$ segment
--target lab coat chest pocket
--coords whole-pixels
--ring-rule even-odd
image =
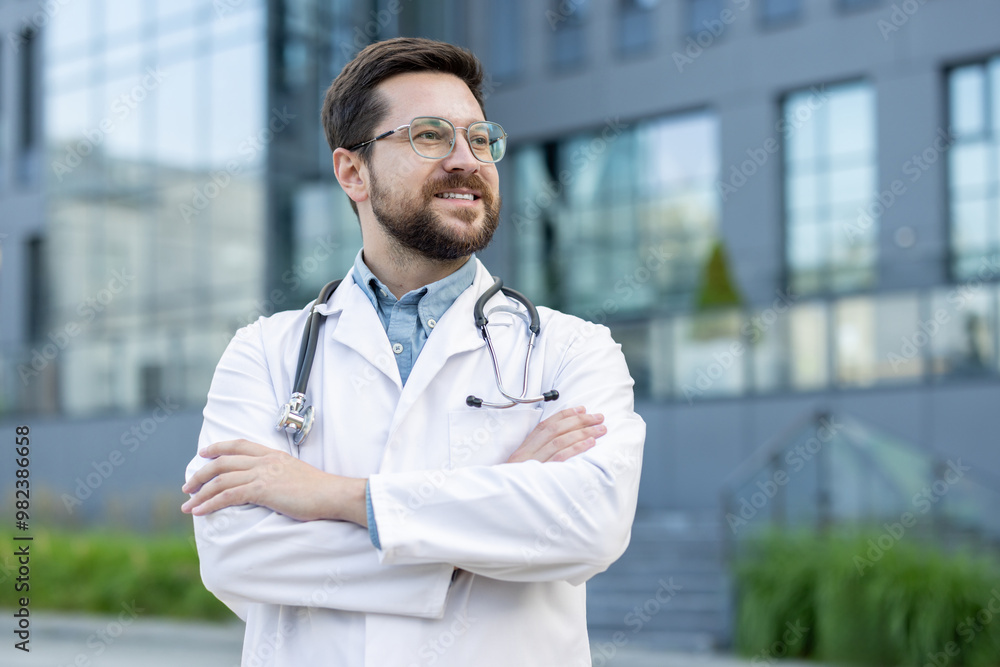
[[[535,408],[510,409],[506,410],[465,408],[467,409],[449,412],[450,461],[453,468],[476,465],[493,465],[504,463],[540,421],[542,410]]]

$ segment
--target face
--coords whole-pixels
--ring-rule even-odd
[[[446,158],[434,160],[421,157],[414,152],[404,130],[375,143],[369,162],[369,196],[373,215],[381,230],[403,248],[435,260],[452,260],[467,256],[486,247],[498,225],[500,205],[499,186],[496,165],[479,161],[473,156],[464,131],[458,129],[454,149]],[[407,124],[416,116],[435,116],[448,119],[458,128],[485,117],[470,90],[459,78],[447,74],[420,72],[396,76],[382,83],[379,89],[388,102],[389,112],[378,128],[379,133]],[[467,198],[454,198],[446,193],[461,194]]]

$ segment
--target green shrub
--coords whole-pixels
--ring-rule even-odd
[[[24,595],[30,597],[31,610],[54,610],[99,613],[119,613],[123,604],[134,605],[145,615],[221,620],[234,618],[233,614],[206,589],[201,582],[197,554],[191,535],[156,536],[103,532],[64,532],[36,531],[32,541],[17,544],[30,544],[30,591]],[[4,549],[0,559],[3,573],[17,572],[12,549]],[[4,545],[15,544],[10,535],[4,535]]]
[[[768,658],[777,654],[812,658],[827,662],[881,665],[995,667],[1000,664],[1000,569],[995,559],[961,553],[948,554],[907,540],[891,541],[887,550],[878,546],[879,536],[810,536],[777,532],[748,545],[735,570],[738,599],[736,642],[741,653]],[[790,633],[791,626],[806,627],[806,632]]]

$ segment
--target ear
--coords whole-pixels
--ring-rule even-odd
[[[340,147],[333,152],[333,164],[335,175],[340,185],[351,200],[357,203],[367,200],[369,196],[367,180],[367,168],[357,154]]]

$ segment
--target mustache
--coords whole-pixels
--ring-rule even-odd
[[[486,204],[491,204],[495,198],[495,194],[485,180],[477,174],[464,174],[454,173],[424,185],[423,194],[428,198],[445,189],[454,189],[463,188],[477,190]]]

